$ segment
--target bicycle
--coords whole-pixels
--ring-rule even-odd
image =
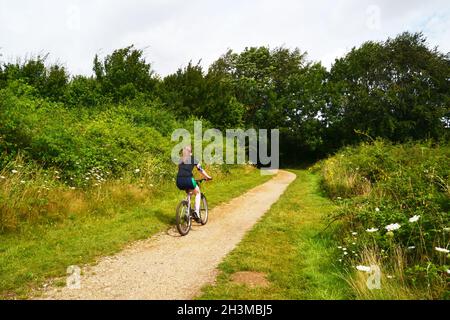
[[[195,218],[193,214],[195,210],[191,206],[192,204],[191,197],[193,193],[192,190],[186,191],[187,194],[186,199],[181,201],[178,205],[176,211],[176,226],[179,233],[183,236],[187,235],[191,229],[192,222]],[[207,200],[205,194],[201,191],[201,197],[199,217],[197,222],[204,226],[208,221],[208,207]],[[195,180],[199,186],[203,182],[208,180],[206,179]]]

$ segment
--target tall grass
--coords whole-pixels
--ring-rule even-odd
[[[132,207],[149,199],[155,194],[159,194],[166,181],[172,182],[174,178],[162,179],[156,174],[151,162],[132,171],[123,173],[122,177],[118,178],[109,177],[108,173],[96,168],[88,171],[88,175],[90,183],[88,187],[71,187],[70,182],[62,181],[60,176],[63,172],[56,170],[45,170],[32,162],[24,162],[23,157],[19,156],[14,160],[8,163],[0,172],[0,233],[11,232],[19,232],[22,224],[54,224],[67,219],[71,219],[85,215],[107,215],[112,210],[119,207],[123,209]],[[206,166],[207,170],[218,179],[224,178],[228,172],[217,166]],[[175,173],[175,165],[172,171],[173,177]]]
[[[450,245],[450,195],[449,191],[450,167],[450,147],[446,145],[437,146],[430,143],[415,143],[396,145],[380,140],[372,143],[366,143],[356,147],[348,147],[314,167],[321,172],[323,189],[339,204],[339,208],[329,217],[333,221],[340,221],[344,227],[339,229],[342,245],[337,251],[343,264],[349,268],[353,275],[357,265],[369,266],[376,263],[383,271],[384,286],[381,292],[371,291],[362,282],[364,276],[359,272],[350,280],[361,298],[399,297],[434,298],[450,297],[447,285],[449,268],[448,262]],[[386,278],[385,273],[390,273],[392,277]]]

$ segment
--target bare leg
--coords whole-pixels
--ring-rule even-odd
[[[199,186],[198,186],[194,189],[195,199],[195,210],[199,215],[200,211],[200,208],[201,194]]]

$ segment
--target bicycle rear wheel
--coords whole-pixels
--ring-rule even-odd
[[[208,207],[207,200],[205,195],[201,194],[200,213],[199,212],[200,216],[201,224],[204,225],[208,222]]]
[[[191,228],[191,224],[192,224],[190,212],[187,201],[181,201],[177,207],[176,214],[176,226],[179,233],[183,236],[187,235],[189,232]]]

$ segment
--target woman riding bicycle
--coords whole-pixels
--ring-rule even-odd
[[[196,220],[200,219],[200,214],[199,216],[200,208],[201,192],[199,187],[196,182],[193,175],[193,171],[194,167],[208,180],[212,179],[201,166],[199,162],[194,158],[192,154],[192,150],[191,146],[187,146],[183,148],[181,159],[178,168],[178,172],[176,182],[178,188],[187,192],[192,191],[195,195],[195,209],[194,216]]]

